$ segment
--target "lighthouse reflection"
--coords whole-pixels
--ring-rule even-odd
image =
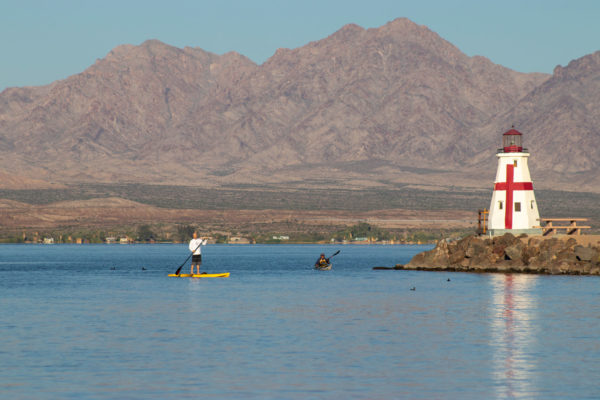
[[[534,322],[537,305],[536,300],[532,293],[538,276],[517,274],[513,275],[494,274],[492,278],[493,298],[491,308],[493,359],[494,380],[498,398],[520,398],[535,391],[534,382],[534,373],[535,367],[533,353],[537,334],[534,330]]]

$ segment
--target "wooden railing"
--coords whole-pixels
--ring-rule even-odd
[[[484,210],[479,209],[478,212],[478,225],[477,232],[475,232],[479,235],[485,235],[487,231],[487,220],[489,212],[487,209],[482,209]]]
[[[559,233],[559,231],[564,230],[566,235],[580,235],[582,229],[590,229],[590,226],[585,226],[577,225],[577,222],[583,222],[589,220],[586,218],[541,218],[538,220],[546,225],[538,227],[542,229],[543,236],[546,236],[554,234]],[[561,225],[555,225],[555,223],[559,223]]]

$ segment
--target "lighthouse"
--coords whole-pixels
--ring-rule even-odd
[[[508,232],[516,235],[521,233],[534,234],[541,234],[538,208],[536,203],[528,165],[529,152],[522,147],[522,133],[513,128],[503,134],[503,147],[497,151],[498,166],[493,193],[489,210],[488,229],[491,235],[501,235]]]

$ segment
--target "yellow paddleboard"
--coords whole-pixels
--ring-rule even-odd
[[[174,274],[170,274],[167,276],[172,277],[181,277],[202,278],[225,278],[230,276],[230,275],[229,271],[225,273],[220,273],[208,274],[210,273],[202,274],[180,274],[178,275]]]

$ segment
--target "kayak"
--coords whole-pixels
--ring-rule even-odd
[[[178,275],[174,274],[170,274],[167,276],[172,277],[178,277],[199,278],[226,278],[230,276],[230,275],[229,271],[225,273],[215,273],[211,274],[207,273],[201,274],[180,274]]]
[[[325,266],[321,266],[315,265],[315,269],[317,270],[321,270],[323,271],[327,270],[331,270],[332,266],[332,264],[328,264]]]

